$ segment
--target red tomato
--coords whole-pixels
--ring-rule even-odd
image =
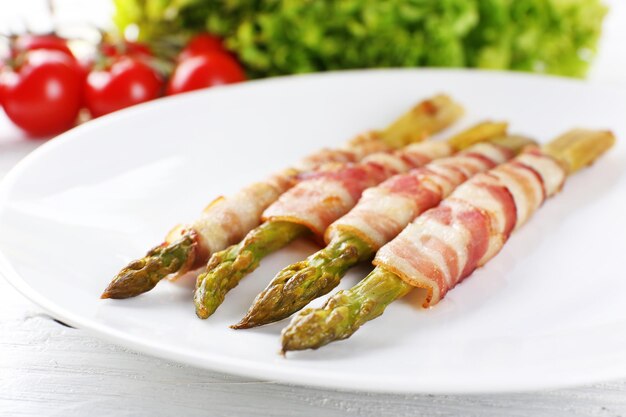
[[[109,62],[114,59],[118,59],[127,56],[135,57],[143,59],[149,59],[153,57],[153,53],[148,45],[141,43],[128,41],[114,42],[110,42],[106,41],[97,45],[97,52],[86,58],[79,60],[79,64],[83,70],[86,77],[95,66],[101,67],[100,62],[107,59]]]
[[[242,69],[236,60],[232,57],[224,53],[212,53],[191,57],[181,62],[176,66],[175,70],[170,79],[167,90],[167,95],[171,95],[194,90],[220,85],[240,82],[245,80],[245,75]]]
[[[75,57],[67,45],[67,40],[54,34],[44,35],[38,35],[26,34],[17,37],[13,46],[12,47],[14,56],[22,52],[42,49],[59,51],[64,53],[71,57]]]
[[[50,50],[36,50],[25,53],[23,64],[15,70],[5,70],[0,81],[4,108],[7,115],[15,124],[33,136],[44,136],[56,134],[68,129],[74,125],[81,105],[82,93],[82,77],[74,59],[70,57],[63,52]]]
[[[163,83],[158,73],[146,63],[139,59],[131,57],[121,57],[105,70],[92,71],[87,77],[85,91],[85,104],[92,116],[97,117],[123,108],[154,99],[160,96]]]
[[[229,52],[224,48],[222,39],[216,36],[206,33],[201,33],[191,38],[185,47],[178,56],[177,61],[181,62],[193,56],[201,55],[213,52]]]

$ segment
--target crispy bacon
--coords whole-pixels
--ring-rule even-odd
[[[285,193],[263,213],[263,220],[288,221],[306,225],[320,240],[329,225],[350,210],[356,204],[364,190],[375,185],[400,172],[404,172],[438,158],[450,155],[454,149],[446,142],[426,142],[411,145],[399,151],[373,154],[365,158],[359,163],[352,163],[335,166],[330,169],[314,173],[305,177],[294,187]]]
[[[566,171],[556,160],[536,150],[531,150],[485,173],[476,175],[457,189],[437,207],[427,211],[406,228],[393,240],[381,248],[373,263],[391,270],[411,285],[428,289],[428,295],[425,306],[437,303],[449,290],[498,253],[514,229],[523,225],[544,200],[560,190],[566,178]]]
[[[454,156],[434,161],[420,168],[413,169],[407,173],[395,176],[385,181],[378,186],[366,190],[357,205],[347,214],[332,224],[328,229],[325,236],[327,243],[339,233],[347,231],[358,236],[368,242],[375,251],[393,238],[416,217],[421,213],[435,206],[458,186],[468,179],[477,174],[488,170],[512,157],[513,153],[508,149],[492,143],[480,143]]]
[[[314,170],[326,164],[337,163],[341,163],[358,162],[366,156],[374,153],[390,151],[392,149],[382,141],[379,132],[371,131],[362,134],[353,139],[345,149],[323,149],[303,159],[295,167],[301,172],[306,172]]]

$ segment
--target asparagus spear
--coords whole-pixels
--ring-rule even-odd
[[[391,271],[382,266],[377,266],[367,277],[350,289],[336,293],[321,308],[302,310],[282,332],[282,353],[293,350],[316,349],[334,341],[346,339],[356,332],[365,323],[381,315],[387,306],[408,293],[413,287]],[[614,144],[614,136],[608,132],[593,132],[578,129],[577,134],[566,134],[544,146],[543,151],[556,159],[566,167],[569,175],[592,163]]]
[[[413,288],[394,274],[382,268],[376,268],[366,278],[350,289],[345,291],[340,291],[329,299],[322,308],[313,308],[302,310],[282,332],[282,352],[309,349],[316,349],[334,341],[348,338],[363,324],[381,315],[389,304],[408,293]]]
[[[260,260],[268,254],[283,247],[298,237],[305,235],[310,231],[304,226],[288,222],[277,221],[264,223],[249,233],[243,241],[224,250],[216,253],[210,258],[205,272],[198,276],[194,299],[196,306],[196,313],[199,317],[204,319],[210,316],[223,301],[226,293],[236,286],[243,277],[258,267]]]
[[[218,250],[228,246],[220,244],[218,248],[206,243],[207,236],[196,232],[193,224],[180,238],[173,242],[165,242],[150,251],[143,257],[130,263],[117,274],[102,295],[102,298],[124,298],[133,297],[150,290],[162,279],[171,274],[182,273],[192,268],[196,268],[207,262],[211,254],[209,249]],[[390,148],[399,148],[413,142],[421,141],[430,134],[443,130],[459,118],[463,111],[461,107],[445,95],[437,95],[429,99],[422,101],[383,130],[375,133],[380,143]],[[297,174],[316,167],[310,163],[317,158],[309,158],[303,166],[296,169],[287,169],[281,175],[293,181]],[[359,140],[348,143],[347,149],[362,149],[366,144]],[[237,205],[258,204],[256,201],[247,201],[242,202],[232,202]],[[217,223],[229,217],[216,214]],[[211,227],[200,227],[199,230],[211,230]],[[213,215],[210,211],[202,216]],[[184,240],[186,244],[181,244],[179,240]],[[197,221],[202,223],[203,217]],[[261,212],[264,207],[259,207]]]
[[[295,263],[281,270],[264,291],[258,295],[245,317],[238,323],[230,327],[237,329],[242,329],[254,327],[277,321],[287,317],[299,310],[312,300],[328,292],[337,286],[349,268],[360,262],[368,260],[374,253],[370,245],[358,237],[348,233],[342,233],[324,248],[303,261]]]
[[[198,277],[196,293],[194,297],[197,315],[201,318],[206,318],[211,315],[223,300],[225,293],[231,289],[247,274],[255,269],[263,257],[271,251],[247,251],[245,245],[228,251],[230,257],[237,257],[241,251],[246,251],[246,258],[253,257],[249,264],[234,264],[224,268],[216,261],[209,263],[205,272]],[[482,122],[449,139],[449,144],[456,150],[503,133],[506,129],[506,123],[490,122]],[[275,242],[265,242],[265,246],[278,250],[296,238],[305,234],[307,230],[298,223],[281,220],[282,230],[291,239],[282,239]],[[256,240],[257,245],[262,238],[274,239],[274,235],[262,234]],[[264,227],[271,227],[270,225],[279,220],[270,220],[264,223]],[[221,254],[214,259],[220,259],[225,255]],[[251,235],[257,235],[256,231],[252,230]]]
[[[150,290],[166,275],[177,271],[190,260],[190,256],[196,243],[196,239],[192,231],[188,231],[177,240],[169,244],[162,244],[150,250],[143,258],[133,261],[120,271],[101,295],[102,299],[112,298],[121,299],[134,296]]]

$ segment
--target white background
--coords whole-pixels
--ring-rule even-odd
[[[43,415],[75,416],[96,415],[149,415],[153,416],[186,415],[283,415],[287,416],[324,415],[396,416],[409,415],[437,416],[442,415],[551,415],[617,416],[626,414],[626,380],[568,390],[495,396],[413,396],[373,395],[365,393],[345,393],[288,386],[213,373],[137,354],[90,337],[82,331],[65,327],[57,323],[20,295],[5,282],[0,279],[0,416]],[[605,1],[611,8],[598,56],[589,77],[590,82],[626,86],[626,3],[622,0]],[[45,28],[48,23],[44,2],[36,0],[0,0],[0,30],[21,27],[19,16],[24,16],[28,24],[35,28]],[[106,0],[62,0],[57,2],[59,22],[88,22],[107,24],[112,8]],[[28,141],[1,114],[0,119],[0,176],[37,145],[36,141]]]

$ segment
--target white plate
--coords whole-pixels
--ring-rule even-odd
[[[21,292],[61,320],[138,351],[206,368],[284,382],[346,389],[393,392],[494,392],[566,386],[626,376],[626,280],[623,275],[626,240],[626,96],[573,81],[499,72],[397,70],[352,72],[275,79],[160,100],[86,124],[45,145],[24,160],[5,178],[0,193],[0,269]],[[437,307],[422,311],[406,299],[396,303],[380,318],[366,325],[350,339],[314,351],[278,356],[278,335],[285,322],[250,331],[233,331],[226,326],[239,320],[255,296],[279,268],[316,250],[314,244],[302,241],[266,259],[260,268],[231,293],[216,314],[205,322],[195,318],[190,285],[162,282],[154,291],[128,301],[99,300],[101,291],[120,267],[158,242],[172,225],[192,219],[215,196],[233,191],[319,147],[336,144],[365,129],[383,126],[418,100],[444,90],[467,106],[468,114],[456,130],[484,118],[510,120],[512,131],[533,135],[544,141],[573,126],[614,129],[619,145],[593,167],[576,175],[508,244],[498,257],[456,288]],[[366,265],[351,272],[341,286],[351,286],[369,270]]]

